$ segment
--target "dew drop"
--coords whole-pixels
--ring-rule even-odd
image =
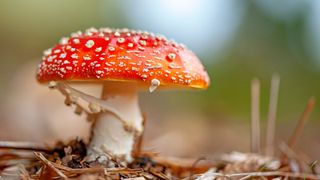
[[[140,45],[144,46],[148,45],[147,44],[145,40],[141,40],[139,41]]]
[[[63,45],[67,44],[69,39],[70,38],[64,37],[60,39],[60,44]]]
[[[60,68],[59,70],[61,71],[59,72],[66,73],[66,69],[64,68]]]
[[[75,53],[71,55],[71,58],[76,59],[78,59],[78,55]]]
[[[104,33],[102,32],[101,31],[98,35],[98,36],[103,37],[104,37]]]
[[[90,55],[86,54],[88,55],[84,55],[83,58],[83,59],[87,61],[90,60],[91,60],[91,59]]]
[[[71,66],[66,66],[66,69],[70,71],[73,69]]]
[[[176,58],[176,54],[172,53],[169,53],[167,56],[167,60],[171,62],[172,61]]]
[[[130,48],[131,48],[135,45],[132,43],[128,43],[127,47],[128,46]]]
[[[147,79],[149,77],[145,74],[144,74],[140,76],[144,79]]]
[[[117,30],[114,34],[114,36],[119,37],[121,35]]]
[[[78,44],[80,43],[80,40],[78,39],[73,39],[73,41],[72,39],[73,43]]]
[[[143,39],[147,39],[148,37],[148,32],[144,32],[142,33],[141,34],[141,38]]]
[[[58,85],[56,81],[50,81],[48,85],[49,88],[52,89],[56,87],[58,86],[56,85]]]
[[[115,48],[113,47],[108,47],[108,50],[112,52],[113,51],[115,51]]]
[[[151,93],[155,91],[160,85],[160,81],[157,79],[152,79],[151,82],[151,84],[149,88],[149,92]]]
[[[65,58],[67,54],[65,53],[61,53],[63,54],[60,54],[59,58]]]
[[[92,48],[94,45],[95,44],[93,40],[88,40],[85,45],[87,48]]]
[[[125,38],[118,38],[117,41],[119,43],[124,43],[125,42]]]
[[[44,54],[45,56],[49,56],[51,54],[52,50],[51,48],[46,50],[45,49]]]
[[[177,65],[171,63],[167,66],[171,69],[180,69],[181,67]]]
[[[97,53],[102,51],[102,47],[99,47],[95,49],[95,53],[96,51]]]
[[[53,51],[55,52],[53,53],[57,54],[61,52],[61,50],[59,49],[57,49]]]
[[[137,48],[141,51],[144,51],[146,49],[140,46]]]

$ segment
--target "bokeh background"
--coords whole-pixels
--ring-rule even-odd
[[[71,109],[64,105],[62,96],[57,92],[50,91],[47,87],[39,85],[35,80],[35,70],[44,50],[54,45],[62,37],[79,30],[84,30],[90,27],[107,27],[140,29],[162,34],[186,45],[196,53],[205,65],[210,75],[212,83],[208,91],[158,91],[154,93],[141,93],[141,106],[147,117],[145,148],[167,155],[186,157],[213,156],[221,153],[233,151],[249,151],[250,143],[250,82],[255,77],[261,80],[261,98],[262,142],[265,138],[265,126],[268,108],[271,74],[278,73],[281,79],[277,121],[277,143],[287,141],[310,96],[320,97],[320,0],[263,0],[249,1],[227,0],[139,0],[135,1],[117,0],[67,0],[0,0],[0,140],[54,141],[60,139],[67,141],[73,137],[88,138],[90,124],[82,117],[74,115]],[[313,159],[320,158],[320,104],[314,110],[299,142],[298,148]]]

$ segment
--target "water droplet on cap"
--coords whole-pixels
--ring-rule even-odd
[[[113,47],[108,47],[108,50],[111,51],[115,51],[115,48]]]
[[[72,39],[73,43],[78,44],[80,43],[80,40],[78,39],[73,39],[73,41]]]
[[[142,46],[146,46],[147,44],[145,40],[140,40],[139,42]]]
[[[125,38],[118,38],[117,41],[119,43],[124,43],[125,42]]]
[[[167,56],[167,60],[172,61],[176,58],[176,54],[173,53],[169,53]]]
[[[127,47],[128,46],[130,48],[131,48],[135,45],[132,43],[128,43]]]
[[[102,47],[99,47],[95,49],[95,52],[101,52],[102,51]]]
[[[92,48],[94,45],[95,44],[93,40],[88,40],[85,45],[87,48]]]
[[[48,87],[52,89],[56,87],[57,86],[57,82],[55,81],[50,81],[48,85]]]
[[[160,81],[157,79],[152,79],[151,82],[151,84],[149,88],[149,92],[151,93],[155,91],[160,85]]]

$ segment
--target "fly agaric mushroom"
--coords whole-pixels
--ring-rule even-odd
[[[107,153],[120,157],[124,157],[126,161],[131,161],[131,153],[134,143],[135,136],[140,134],[143,130],[143,120],[138,103],[138,90],[148,87],[151,93],[158,87],[169,88],[191,88],[206,89],[209,84],[209,78],[202,64],[192,52],[182,45],[168,40],[161,36],[156,36],[151,33],[124,29],[114,29],[104,28],[98,29],[90,28],[84,33],[78,32],[72,34],[70,38],[62,38],[59,44],[45,51],[43,59],[39,66],[37,73],[37,80],[41,83],[48,83],[49,87],[59,89],[66,97],[66,105],[75,104],[77,113],[84,111],[91,117],[94,117],[94,122],[92,134],[88,149],[88,155],[95,158]],[[102,86],[102,93],[101,97],[97,97],[84,93],[71,86],[77,83],[98,84]]]

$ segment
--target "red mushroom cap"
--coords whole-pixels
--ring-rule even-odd
[[[161,86],[177,86],[199,88],[207,88],[209,84],[209,77],[203,66],[195,54],[182,45],[168,40],[161,36],[155,36],[149,33],[125,29],[117,30],[106,28],[102,28],[98,30],[92,28],[83,33],[73,33],[70,38],[62,38],[59,44],[44,52],[43,60],[40,64],[37,73],[37,80],[42,83],[52,81],[100,81],[104,80],[121,81],[129,81],[146,82],[150,84],[154,80],[161,82]]]

